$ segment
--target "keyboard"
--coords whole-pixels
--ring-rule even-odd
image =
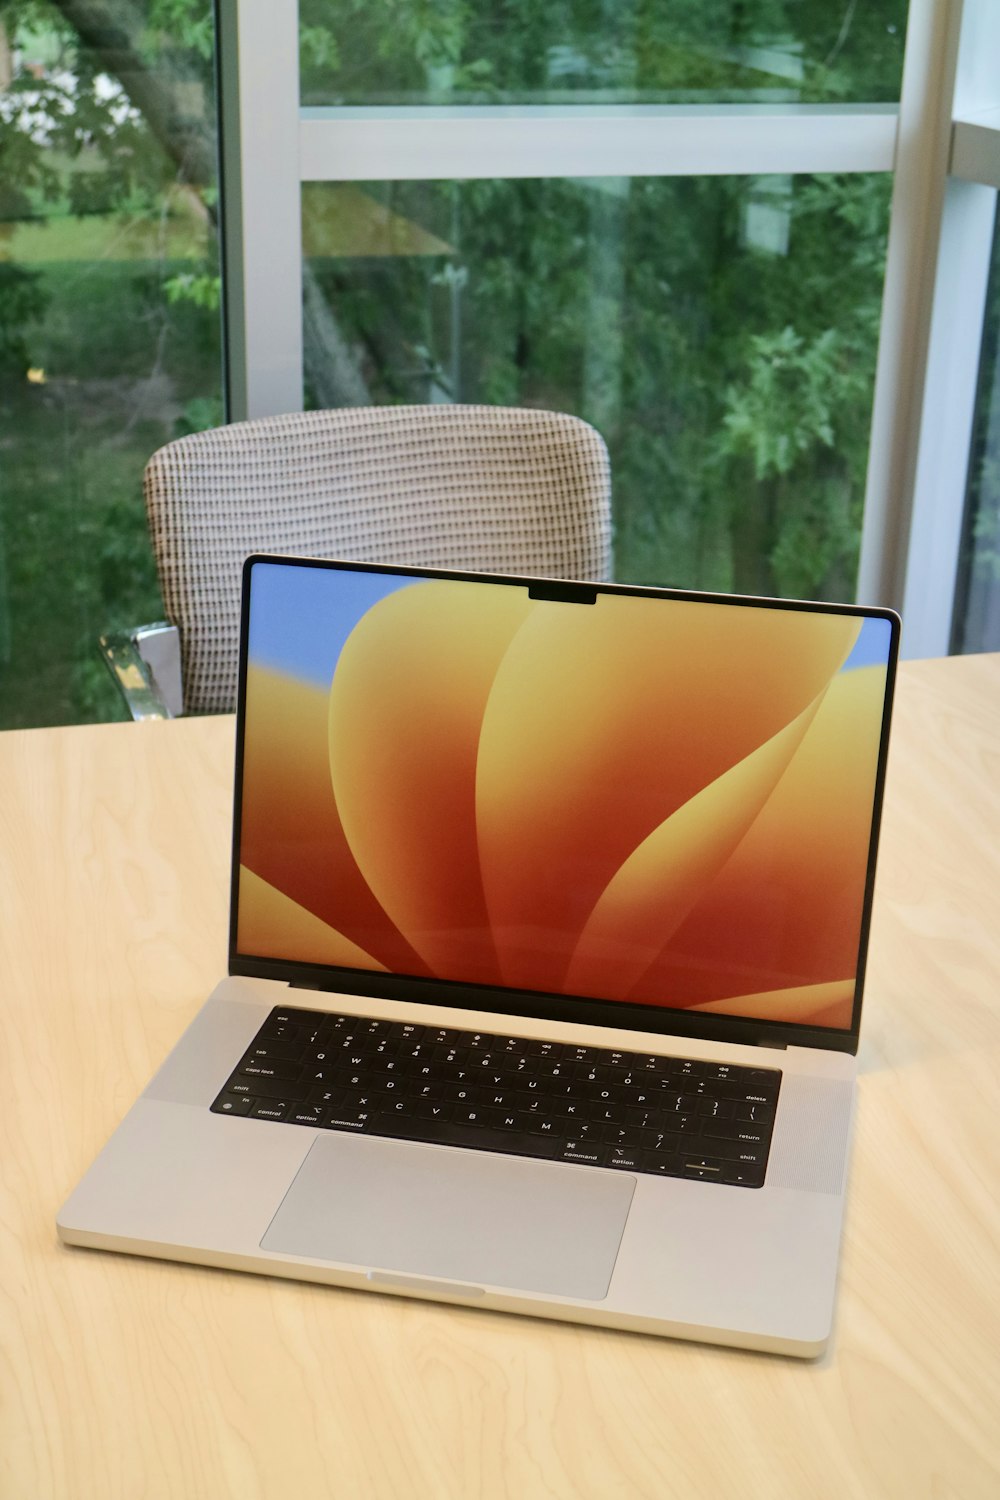
[[[273,1009],[211,1107],[214,1112],[335,1131],[351,1132],[754,1188],[762,1187],[781,1080],[780,1070],[727,1064],[307,1010],[277,1007]]]

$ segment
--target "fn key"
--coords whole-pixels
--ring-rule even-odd
[[[255,1098],[244,1094],[237,1094],[225,1093],[220,1096],[212,1107],[214,1112],[242,1116],[248,1115],[256,1102]]]

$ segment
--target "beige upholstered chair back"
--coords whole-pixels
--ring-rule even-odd
[[[167,617],[180,630],[185,712],[230,711],[236,704],[240,570],[246,555],[257,551],[585,579],[609,577],[611,537],[609,460],[603,440],[591,426],[563,413],[477,406],[411,406],[343,409],[252,420],[177,439],[154,454],[145,471],[146,507]]]

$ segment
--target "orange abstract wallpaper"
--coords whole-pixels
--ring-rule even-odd
[[[300,654],[282,580],[258,590],[256,565],[247,681],[237,948],[241,954],[614,1000],[846,1027],[851,1021],[891,627],[883,619],[608,594],[589,606],[530,599],[525,588],[433,580],[385,579],[318,569],[268,568],[296,576],[292,615],[302,612]]]

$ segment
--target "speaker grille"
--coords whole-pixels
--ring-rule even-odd
[[[853,1082],[786,1075],[783,1080],[766,1181],[767,1185],[839,1195],[843,1189],[854,1086]]]

